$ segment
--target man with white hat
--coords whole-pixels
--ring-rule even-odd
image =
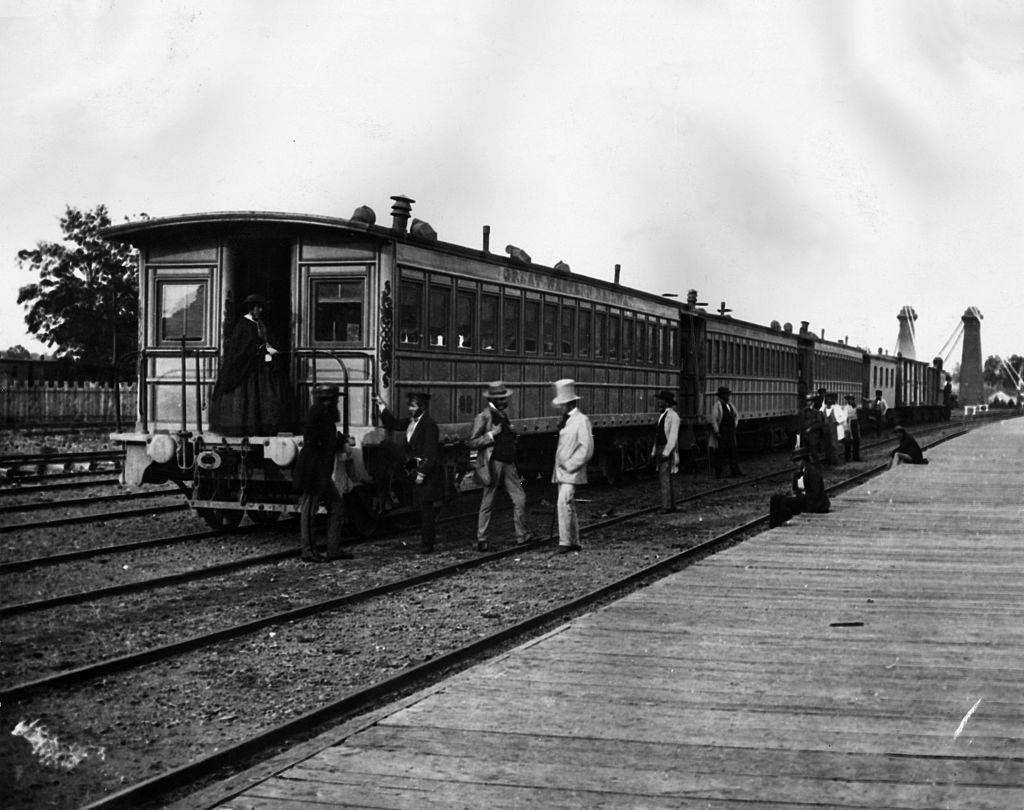
[[[593,454],[593,439],[590,419],[578,409],[579,398],[575,391],[575,382],[571,379],[563,379],[554,382],[555,394],[552,403],[562,414],[552,480],[558,486],[557,509],[559,532],[558,553],[567,553],[580,550],[578,521],[575,504],[575,490],[577,485],[587,483],[587,465]]]
[[[488,402],[487,407],[476,416],[468,446],[477,451],[475,475],[483,487],[478,519],[477,550],[485,551],[489,548],[487,535],[495,497],[499,485],[503,485],[513,503],[513,517],[517,543],[522,544],[533,540],[526,518],[526,498],[516,465],[516,434],[507,414],[511,393],[502,380],[490,383],[483,396]]]

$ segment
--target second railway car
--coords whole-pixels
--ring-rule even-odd
[[[558,422],[550,403],[552,381],[574,377],[595,430],[594,472],[609,480],[646,465],[655,413],[654,393],[663,387],[676,391],[688,439],[700,445],[717,387],[730,386],[743,420],[740,429],[760,446],[782,443],[805,394],[820,384],[841,394],[866,392],[868,376],[888,372],[889,358],[875,358],[849,346],[817,339],[807,328],[766,327],[703,311],[693,292],[686,303],[571,272],[567,266],[543,267],[510,245],[507,257],[489,251],[487,228],[480,250],[439,241],[428,224],[410,218],[413,199],[394,196],[391,226],[377,225],[372,210],[361,206],[350,219],[266,212],[204,213],[124,223],[105,229],[105,238],[137,246],[140,265],[139,403],[135,429],[114,435],[125,447],[125,481],[129,486],[175,480],[187,493],[189,502],[213,527],[232,528],[246,513],[259,523],[298,511],[290,474],[302,442],[300,426],[314,385],[334,382],[342,391],[340,429],[355,438],[354,454],[345,467],[350,513],[368,527],[398,502],[391,488],[397,476],[394,447],[371,404],[378,393],[400,411],[407,392],[426,389],[441,430],[449,492],[469,467],[466,443],[486,382],[501,379],[513,388],[521,471],[527,478],[550,474]],[[285,363],[284,383],[299,407],[293,424],[279,426],[272,435],[220,433],[210,429],[209,402],[229,332],[242,313],[240,302],[255,293],[271,302],[264,318]],[[893,359],[893,388],[925,400],[934,387],[923,364]]]

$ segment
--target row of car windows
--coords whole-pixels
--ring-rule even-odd
[[[666,319],[562,296],[541,296],[510,288],[487,290],[476,284],[459,281],[457,285],[442,275],[421,279],[401,279],[398,297],[397,345],[403,349],[426,349],[438,351],[470,351],[558,356],[678,367],[679,348],[676,328]]]

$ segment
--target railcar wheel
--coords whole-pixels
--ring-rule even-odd
[[[244,514],[242,510],[212,509],[199,509],[198,511],[200,516],[213,531],[226,532],[234,531],[239,525]]]

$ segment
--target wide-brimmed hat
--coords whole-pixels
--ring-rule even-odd
[[[717,390],[717,396],[730,396],[732,391],[726,386],[719,386]]]
[[[674,405],[676,400],[674,394],[670,391],[666,389],[658,391],[655,395],[655,397],[664,401],[670,405]]]
[[[801,447],[794,450],[791,456],[791,460],[796,461],[804,458],[808,458],[812,455],[809,449]]]
[[[484,397],[491,400],[496,399],[502,399],[507,398],[511,395],[511,391],[506,387],[503,381],[497,381],[489,383],[487,391],[484,393]]]
[[[318,384],[314,390],[314,397],[318,399],[330,399],[340,397],[340,392],[338,386],[327,384]]]
[[[243,303],[248,304],[258,304],[263,306],[267,306],[269,302],[264,296],[257,294],[251,294],[244,299]]]
[[[412,391],[414,392],[409,392],[405,395],[407,399],[416,399],[423,403],[429,403],[431,396],[429,393],[418,391]]]
[[[553,384],[555,389],[555,396],[552,401],[552,405],[561,405],[578,400],[579,398],[575,391],[575,381],[572,379],[562,379],[557,381]]]
[[[904,427],[900,425],[899,425],[894,426],[892,430],[895,434],[897,432],[902,433],[906,433],[906,431]]]

